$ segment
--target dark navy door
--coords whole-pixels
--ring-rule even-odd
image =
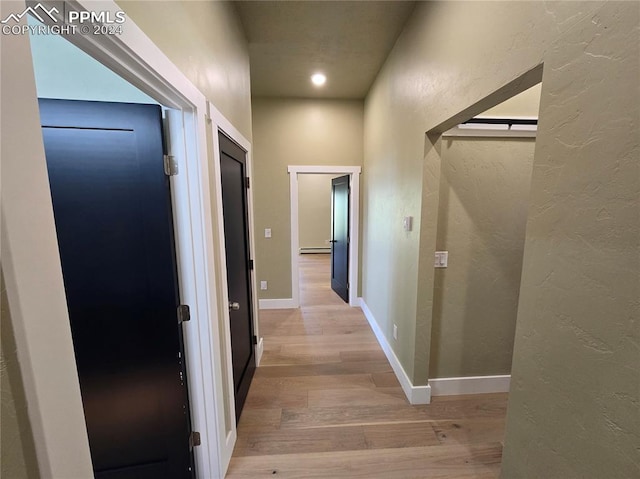
[[[349,267],[349,209],[350,177],[348,175],[332,179],[332,228],[331,251],[331,287],[346,303],[349,299],[349,285],[348,281]]]
[[[63,274],[83,403],[95,476],[103,479],[194,478],[193,456],[189,442],[191,432],[181,325],[176,317],[179,300],[169,183],[163,164],[162,112],[160,106],[42,99],[40,103],[41,121]]]
[[[248,222],[247,192],[248,182],[246,171],[246,152],[223,134],[219,134],[221,166],[221,178],[228,289],[230,326],[236,419],[240,417],[256,367],[255,362],[251,283],[250,248]]]

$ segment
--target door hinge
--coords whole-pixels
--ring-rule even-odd
[[[186,321],[190,321],[190,309],[188,305],[179,305],[177,310],[178,322],[180,324]]]
[[[254,269],[254,260],[250,259],[252,260],[249,260],[249,269],[252,270]]]
[[[174,176],[178,174],[178,165],[176,161],[174,156],[170,155],[164,155],[164,171],[166,176]]]
[[[192,431],[190,435],[190,440],[189,438],[190,446],[191,448],[202,445],[201,444],[201,437],[199,432],[193,431]]]
[[[246,188],[249,189],[250,187],[250,177],[246,177]]]
[[[257,336],[255,335],[253,335],[253,344],[256,345],[258,344]]]

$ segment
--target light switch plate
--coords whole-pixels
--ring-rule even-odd
[[[405,231],[412,231],[413,216],[408,216],[403,218],[403,227]]]
[[[260,281],[260,289],[263,290],[267,290],[267,281]]]
[[[437,268],[447,268],[448,266],[448,251],[436,251],[435,254],[435,258],[434,267]]]
[[[272,233],[271,228],[267,228],[264,230],[265,238],[270,238],[272,237]]]

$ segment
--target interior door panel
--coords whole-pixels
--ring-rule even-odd
[[[169,180],[164,174],[161,106],[98,102],[40,99],[40,112],[62,269],[92,460],[96,477],[113,479],[173,477],[193,478],[195,473],[189,438],[191,430],[181,325],[176,321],[179,300]]]
[[[349,243],[350,239],[349,224],[350,201],[349,197],[350,189],[350,175],[344,176],[332,179],[332,228],[331,251],[331,287],[345,302],[349,302]]]
[[[251,282],[250,249],[248,223],[246,153],[237,145],[223,134],[219,133],[220,147],[222,194],[229,305],[229,314],[231,339],[236,418],[239,419],[255,370],[255,360]]]

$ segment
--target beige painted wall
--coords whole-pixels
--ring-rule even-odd
[[[529,117],[534,118],[538,118],[542,85],[540,82],[538,84],[482,113],[477,117],[490,117],[513,118]]]
[[[37,35],[29,34],[38,97],[45,98],[122,102],[158,104],[158,103],[60,35]],[[29,25],[42,25],[32,17],[28,17]]]
[[[1,334],[0,359],[0,477],[15,479],[34,479],[40,477],[37,462],[31,427],[27,413],[27,403],[17,358],[16,347],[4,281],[0,271],[0,328]]]
[[[448,138],[443,141],[441,172],[437,250],[449,251],[448,268],[436,269],[429,378],[476,376],[510,374],[511,367],[516,320],[535,139],[473,138]]]
[[[246,138],[251,142],[251,105],[248,46],[242,27],[231,3],[224,1],[130,1],[118,0],[117,3],[125,12],[163,52]]]
[[[359,101],[327,100],[295,100],[255,98],[253,104],[253,116],[254,202],[257,256],[256,261],[257,279],[268,281],[269,290],[260,292],[260,298],[279,299],[291,298],[291,278],[290,201],[288,165],[361,165],[363,156],[363,103]],[[264,238],[264,228],[272,228],[272,239]]]
[[[446,121],[463,110],[469,118],[493,106],[480,101],[496,91],[495,104],[538,81],[534,74],[520,86],[513,81],[543,63],[543,84],[526,235],[502,476],[506,478],[557,477],[575,478],[634,477],[639,473],[640,416],[637,411],[640,392],[638,316],[640,219],[638,155],[639,119],[639,6],[637,2],[431,2],[419,3],[365,101],[364,249],[363,296],[415,385],[426,384],[429,368],[433,298],[433,252],[435,248],[440,170],[437,140],[425,138],[425,131],[454,126]],[[401,215],[414,214],[414,232],[402,232]],[[399,341],[392,340],[391,323],[399,323]]]
[[[298,176],[299,200],[299,242],[300,248],[331,248],[326,242],[331,239],[331,179],[338,175],[324,174],[302,174]]]

